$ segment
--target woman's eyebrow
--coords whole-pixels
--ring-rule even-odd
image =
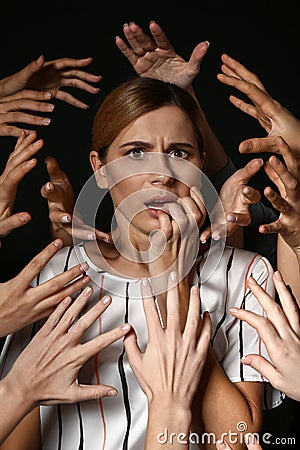
[[[140,146],[149,148],[153,148],[154,146],[148,142],[142,141],[131,141],[126,143],[125,143],[120,146],[121,148],[129,146]],[[168,147],[174,146],[191,148],[191,149],[195,148],[194,145],[187,142],[172,142],[168,144]]]

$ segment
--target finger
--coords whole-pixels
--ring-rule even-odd
[[[131,22],[129,26],[131,31],[135,38],[138,44],[143,48],[144,52],[150,52],[155,50],[159,45],[156,40],[156,45],[155,43],[151,37],[143,31],[141,27],[133,22]],[[156,23],[156,27],[152,21],[149,26],[149,28],[151,32],[153,37],[157,36],[158,40],[163,40],[163,33],[159,26]]]
[[[281,187],[283,184],[285,191],[289,192],[288,193],[290,198],[293,194],[297,193],[298,184],[297,178],[291,174],[287,167],[274,155],[269,158],[269,163],[273,170],[277,175],[278,176],[280,181],[281,181]]]
[[[275,137],[271,136],[270,137],[260,138],[254,138],[246,140],[240,143],[239,148],[240,153],[246,154],[253,153],[262,153],[266,152],[273,153],[278,153],[278,145],[277,145]]]
[[[206,357],[210,346],[212,333],[212,325],[210,316],[208,312],[204,312],[200,334],[197,345],[197,351],[203,356],[201,357]]]
[[[241,111],[257,120],[258,120],[259,117],[257,108],[252,104],[248,103],[241,99],[233,95],[230,95],[229,97],[229,101],[237,108],[241,110]]]
[[[17,167],[13,169],[7,174],[3,184],[2,187],[7,193],[14,191],[20,182],[25,176],[27,174],[36,166],[37,162],[38,161],[34,158],[21,164]]]
[[[49,296],[49,293],[54,294],[62,289],[67,285],[70,285],[65,289],[72,288],[72,285],[68,284],[75,280],[84,274],[88,268],[88,265],[85,263],[82,264],[78,264],[70,269],[42,283],[35,287],[36,293],[36,298],[40,300]],[[81,279],[80,281],[79,286],[81,283]],[[65,295],[70,295],[69,293]]]
[[[69,295],[62,300],[50,315],[43,326],[41,328],[38,332],[37,335],[42,335],[46,336],[53,332],[57,325],[60,321],[72,302],[72,299]]]
[[[130,324],[126,323],[118,327],[105,333],[98,336],[92,340],[88,342],[83,345],[84,356],[85,362],[89,359],[95,354],[101,351],[113,343],[125,336],[131,329]]]
[[[116,36],[115,38],[115,42],[118,48],[122,53],[128,60],[131,64],[133,66],[135,66],[139,58],[139,56],[134,53],[134,52],[125,42],[120,36]]]
[[[279,271],[276,271],[273,276],[275,287],[278,293],[282,309],[286,317],[291,328],[296,334],[298,336],[300,336],[300,322],[299,307],[296,300],[291,293],[285,283]]]
[[[253,354],[251,354],[244,357],[240,360],[243,364],[248,365],[257,371],[272,384],[272,386],[276,387],[280,377],[278,372],[274,366],[262,356]]]
[[[44,117],[21,112],[20,111],[14,112],[16,111],[12,112],[2,113],[0,116],[0,121],[2,125],[5,121],[5,124],[11,124],[15,123],[24,124],[28,124],[38,126],[47,126],[51,123],[51,118]],[[30,108],[25,106],[22,106],[22,109],[30,110]],[[34,112],[36,108],[31,108]]]
[[[261,167],[262,167],[264,163],[263,159],[259,158],[255,158],[248,162],[243,168],[239,169],[233,174],[233,178],[237,183],[242,184],[247,184],[252,177],[257,174]]]
[[[290,147],[284,139],[280,136],[279,135],[276,139],[276,143],[278,147],[279,152],[283,157],[284,161],[289,172],[297,178],[299,178],[299,165],[297,160],[295,157],[294,153]]]
[[[15,137],[19,137],[22,132],[24,131],[27,133],[29,133],[33,131],[34,130],[19,128],[20,127],[10,125],[6,123],[2,125],[0,124],[0,136],[6,136]]]
[[[125,337],[124,342],[124,346],[126,350],[127,355],[130,366],[134,369],[140,367],[142,359],[142,353],[138,345],[137,341],[137,337],[135,332],[132,328],[127,334]]]
[[[71,327],[84,307],[87,303],[93,292],[93,289],[88,285],[77,297],[72,304],[66,311],[56,328],[57,333],[62,334],[68,331],[71,337],[75,340],[79,340],[87,329],[96,319],[97,316],[93,316],[93,308],[82,316],[76,323],[71,329]],[[102,307],[101,311],[103,312],[106,304],[102,302],[99,302]],[[112,301],[108,296],[108,304]],[[91,320],[92,317],[96,317],[92,321]]]
[[[29,285],[35,277],[36,277],[49,261],[57,252],[61,248],[63,244],[62,240],[57,239],[51,243],[31,260],[21,272],[14,279],[15,282],[25,286]]]
[[[80,109],[88,109],[89,105],[81,101],[69,93],[66,93],[68,92],[59,89],[55,96],[55,98],[59,100],[69,104]],[[86,91],[90,91],[89,90],[86,85],[86,84],[82,83],[81,87],[77,86],[77,82],[75,87],[76,87]],[[75,83],[65,83],[63,84],[69,86],[73,87]]]
[[[270,295],[266,293],[266,292],[251,276],[248,281],[248,286],[257,299],[267,315],[268,320],[270,321],[276,330],[277,334],[282,337],[283,337],[287,328],[287,322],[285,314],[281,308]]]
[[[291,208],[291,207],[288,202],[279,195],[270,187],[266,187],[264,190],[264,194],[266,197],[270,202],[275,209],[282,213],[288,213],[288,212]]]
[[[148,335],[148,341],[154,340],[157,335],[158,331],[162,329],[158,313],[157,305],[155,304],[155,300],[152,291],[150,283],[148,279],[143,279],[141,282],[141,289],[143,302],[143,306],[147,325]]]
[[[25,212],[20,212],[22,213],[17,213],[5,219],[0,220],[0,236],[3,237],[7,236],[10,232],[25,225],[26,224],[31,220],[31,217],[29,213]]]
[[[119,394],[116,388],[108,385],[100,384],[96,384],[88,385],[80,384],[76,386],[75,391],[73,394],[73,402],[80,402],[88,400],[94,400],[99,398],[108,397],[115,397]]]
[[[186,321],[184,329],[183,335],[189,338],[189,339],[194,338],[194,343],[197,336],[197,331],[199,328],[201,322],[200,319],[200,290],[198,286],[192,286],[190,290],[190,295],[189,304]]]
[[[247,82],[252,83],[258,87],[263,91],[265,91],[265,89],[263,85],[257,76],[257,75],[250,71],[236,60],[228,55],[229,54],[224,53],[221,57],[223,63],[227,65],[238,77],[246,81]]]
[[[55,182],[63,180],[68,179],[68,178],[63,170],[61,169],[59,164],[55,158],[50,156],[46,156],[45,162],[48,174],[50,178],[50,180],[55,186]]]
[[[242,193],[245,205],[246,204],[255,204],[259,202],[261,198],[260,192],[256,189],[250,186],[246,186],[242,189]]]
[[[167,315],[167,324],[166,328],[168,332],[172,333],[173,335],[177,333],[180,328],[180,309],[179,304],[178,281],[178,275],[176,271],[170,273],[168,280],[168,287],[166,303]]]
[[[231,212],[233,213],[228,213],[226,216],[226,221],[231,225],[226,228],[231,231],[234,229],[238,226],[248,226],[251,222],[252,220],[250,212],[246,213],[239,213]],[[235,227],[233,227],[233,224],[237,226]]]
[[[151,21],[149,27],[150,30],[155,41],[157,47],[164,50],[173,50],[173,48],[165,33],[164,33],[162,29],[155,21]],[[150,51],[155,49],[155,46],[150,46]]]

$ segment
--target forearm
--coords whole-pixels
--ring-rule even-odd
[[[243,449],[246,447],[239,442],[241,439],[236,425],[241,422],[245,423],[247,427],[247,432],[259,432],[261,427],[262,421],[261,405],[257,405],[258,401],[248,401],[246,397],[237,386],[237,384],[230,381],[215,358],[212,350],[210,350],[196,397],[194,401],[193,412],[201,411],[201,421],[204,433],[212,433],[215,439],[228,436],[232,433],[237,433],[239,438],[237,443],[232,447],[235,449]],[[205,441],[205,449],[215,448],[213,442]],[[195,426],[195,421],[193,417],[193,426]],[[253,383],[253,388],[257,383]]]
[[[289,285],[296,299],[299,306],[300,306],[300,276],[299,278],[300,270],[300,252],[294,252],[281,237],[282,236],[278,235],[277,248],[277,263],[278,269],[287,285]]]
[[[159,450],[163,449],[180,450],[189,450],[189,436],[191,421],[191,412],[188,407],[184,407],[181,403],[170,400],[165,402],[161,399],[158,401],[154,401],[149,404],[148,413],[148,423],[145,444],[145,450]]]

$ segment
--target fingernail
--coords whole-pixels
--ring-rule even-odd
[[[28,161],[27,160],[27,164],[30,166],[34,164],[35,164],[36,160],[34,159],[32,159]]]
[[[242,357],[241,360],[242,363],[247,365],[251,365],[253,361],[252,358],[248,357],[250,356],[244,356],[246,357]]]
[[[45,187],[45,188],[47,191],[51,191],[51,184],[52,183],[48,182]]]
[[[248,280],[248,283],[253,285],[257,284],[253,277],[250,276]]]
[[[49,118],[44,118],[43,117],[42,122],[47,125],[51,122],[51,119]]]
[[[231,311],[229,312],[233,313],[237,313],[239,310],[238,308],[233,307],[228,309]]]
[[[197,295],[198,295],[199,291],[199,290],[198,286],[192,286],[191,289],[192,294]]]
[[[131,327],[129,324],[125,324],[121,326],[121,330],[124,331],[129,331]]]
[[[112,389],[108,391],[106,395],[106,396],[111,397],[117,396],[118,394],[119,393],[115,390],[112,390]]]
[[[88,270],[89,267],[87,263],[85,262],[80,266],[80,270],[83,272],[86,272],[84,271]]]
[[[55,105],[52,104],[48,104],[46,107],[46,109],[48,112],[52,112],[54,109]]]
[[[243,189],[243,193],[247,195],[251,193],[251,190],[248,186]]]
[[[141,284],[145,287],[149,286],[149,280],[147,278],[143,278],[141,281]]]
[[[176,271],[172,271],[170,274],[170,278],[172,282],[173,280],[175,283],[178,279],[178,275]]]
[[[69,216],[66,215],[62,217],[62,221],[63,223],[67,223],[71,221],[70,220]]]
[[[234,215],[227,215],[226,217],[226,221],[231,223],[235,223],[236,221],[236,219]]]
[[[20,216],[20,220],[24,223],[28,222],[29,218],[30,217],[26,214],[21,214]]]
[[[279,271],[275,271],[274,273],[274,277],[279,281],[283,281],[283,279],[280,272]]]
[[[111,297],[107,296],[104,296],[102,299],[102,303],[105,305],[109,304],[111,301]]]
[[[84,289],[83,293],[86,297],[87,296],[91,294],[92,290],[93,289],[89,286],[88,286]]]
[[[40,139],[36,141],[35,141],[33,145],[35,146],[33,147],[39,147],[41,143],[41,139]]]
[[[57,241],[56,239],[53,243],[53,245],[57,247],[61,247],[62,246],[62,242],[59,238]]]
[[[90,233],[86,235],[87,240],[95,240],[96,238],[96,237],[95,233]]]

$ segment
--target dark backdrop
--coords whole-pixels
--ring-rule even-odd
[[[238,168],[242,166],[250,159],[238,153],[238,143],[248,137],[263,136],[264,132],[255,120],[235,109],[227,99],[232,89],[223,85],[215,79],[221,64],[220,56],[224,51],[238,60],[259,76],[272,96],[283,104],[296,115],[300,115],[299,67],[299,26],[298,1],[269,1],[227,2],[182,2],[182,6],[176,6],[174,2],[123,4],[96,2],[24,2],[17,6],[14,1],[1,7],[1,26],[0,31],[1,53],[1,78],[14,73],[43,53],[47,61],[67,56],[77,58],[93,56],[95,62],[86,70],[102,75],[101,92],[96,96],[73,90],[75,94],[91,106],[87,112],[57,101],[51,125],[38,130],[40,136],[45,139],[45,145],[38,155],[38,165],[21,183],[15,207],[15,211],[28,210],[32,215],[32,221],[3,240],[0,255],[2,282],[16,274],[29,260],[49,242],[47,205],[40,195],[40,187],[48,180],[44,160],[47,155],[54,156],[69,176],[77,193],[91,173],[88,158],[91,142],[91,125],[97,105],[111,89],[134,73],[126,59],[115,46],[114,36],[122,33],[122,24],[133,20],[147,30],[150,19],[154,19],[161,25],[178,53],[188,59],[196,43],[207,39],[211,44],[194,85],[203,107],[213,128]],[[288,437],[295,429],[297,409],[292,401],[288,406],[265,416],[268,428],[272,422],[279,437],[285,432]],[[16,141],[14,138],[0,138],[1,150],[0,164],[2,169]],[[251,181],[262,190],[267,181],[263,172]],[[276,445],[275,449],[292,447]]]

